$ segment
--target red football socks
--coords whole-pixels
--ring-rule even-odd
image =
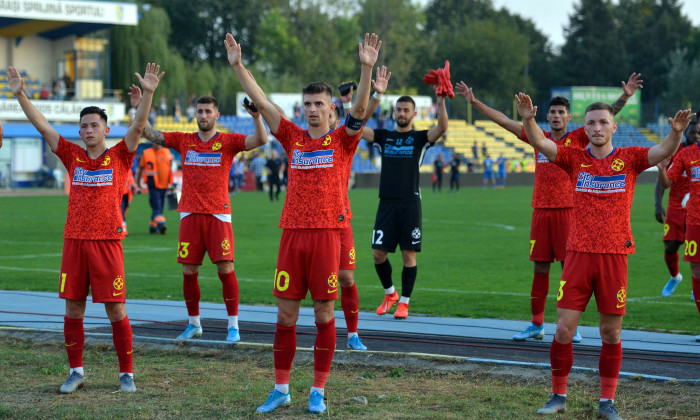
[[[676,277],[679,273],[679,253],[677,252],[672,254],[664,253],[664,258],[670,274],[672,277]]]
[[[315,387],[323,389],[328,378],[336,342],[335,317],[328,322],[321,324],[316,321],[317,333],[314,350],[314,376],[313,387]]]
[[[75,319],[64,317],[64,335],[66,350],[70,368],[83,367],[83,351],[85,334],[84,336],[83,318]]]
[[[341,287],[341,304],[345,317],[348,333],[356,333],[357,329],[359,314],[359,298],[356,285],[353,282],[353,285],[349,287]]]
[[[534,275],[531,292],[531,300],[532,322],[534,325],[541,326],[544,321],[544,315],[546,300],[549,288],[549,273],[534,273]]]
[[[113,340],[119,362],[119,373],[133,373],[133,349],[132,345],[133,341],[132,329],[128,317],[126,317],[121,320],[116,322],[112,322]]]
[[[223,296],[228,316],[238,316],[239,292],[239,286],[235,274],[235,270],[228,273],[217,273],[222,283],[223,291]]]
[[[552,375],[552,385],[553,393],[558,394],[566,394],[568,375],[570,373],[573,363],[573,346],[571,342],[567,344],[562,344],[553,339],[550,351],[550,359]]]
[[[599,367],[601,386],[601,399],[614,399],[620,371],[622,359],[622,351],[621,342],[614,344],[608,344],[603,342],[602,345],[599,361]]]
[[[275,384],[281,385],[285,384],[289,384],[292,364],[296,350],[296,335],[295,326],[287,327],[277,323],[273,348],[274,358]]]
[[[190,274],[183,274],[183,293],[189,316],[199,316],[199,302],[201,298],[201,293],[198,281],[198,273]]]

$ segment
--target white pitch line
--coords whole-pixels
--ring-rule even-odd
[[[500,228],[511,231],[516,229],[516,227],[509,225],[499,224],[497,223],[479,222],[474,223],[479,226],[487,226]]]

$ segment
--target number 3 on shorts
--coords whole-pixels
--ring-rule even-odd
[[[178,253],[181,258],[187,258],[188,254],[189,254],[188,247],[190,243],[186,242],[179,242],[178,247]]]
[[[560,281],[560,284],[557,297],[557,301],[560,301],[563,297],[563,288],[566,282],[567,281]]]
[[[289,274],[285,271],[280,271],[276,270],[275,275],[275,287],[278,291],[283,292],[288,289],[290,282],[290,278]]]

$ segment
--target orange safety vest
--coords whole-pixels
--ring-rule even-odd
[[[150,176],[154,177],[156,188],[163,189],[168,188],[173,182],[171,167],[172,156],[170,150],[167,148],[163,147],[157,151],[153,148],[145,149],[142,156],[139,166],[143,169],[143,182],[146,182],[148,177]]]

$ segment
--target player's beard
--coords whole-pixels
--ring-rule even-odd
[[[205,132],[210,131],[215,125],[215,121],[210,123],[204,122],[204,123],[199,120],[197,120],[197,124],[200,131]]]
[[[400,128],[404,128],[408,127],[411,124],[412,120],[410,119],[406,119],[408,120],[402,120],[404,121],[397,120],[396,123]]]

